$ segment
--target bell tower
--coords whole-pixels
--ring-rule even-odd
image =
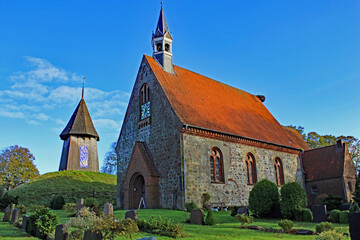
[[[173,71],[172,56],[173,56],[172,51],[172,43],[173,39],[169,31],[167,23],[165,17],[163,9],[163,8],[162,4],[161,7],[160,14],[155,33],[152,34],[152,36],[153,58],[157,60],[158,63],[162,66],[163,70],[169,73],[174,73]]]

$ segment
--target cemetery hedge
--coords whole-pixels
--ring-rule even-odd
[[[95,172],[69,171],[60,171],[45,174],[37,177],[31,181],[8,192],[9,196],[18,196],[18,203],[28,206],[33,204],[40,205],[50,206],[51,199],[55,196],[63,196],[66,203],[76,203],[77,198],[96,198],[99,204],[102,205],[107,202],[115,204],[116,188],[116,176],[108,174]]]

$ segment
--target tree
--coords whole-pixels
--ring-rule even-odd
[[[101,172],[109,174],[116,174],[117,168],[117,155],[115,150],[116,146],[116,142],[112,142],[114,143],[111,143],[109,151],[107,152],[105,157],[104,160],[103,165],[101,169]]]
[[[6,190],[10,190],[20,185],[30,181],[33,178],[39,175],[39,172],[34,164],[35,158],[31,152],[26,148],[16,145],[15,146],[11,146],[3,150],[0,156],[0,172],[1,174],[0,179],[0,183]]]

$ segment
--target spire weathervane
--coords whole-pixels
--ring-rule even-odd
[[[84,86],[86,77],[83,77],[83,82],[82,95],[82,99],[84,99]]]

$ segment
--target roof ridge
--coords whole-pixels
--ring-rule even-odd
[[[325,147],[316,148],[304,151],[307,152],[317,150],[321,150],[322,149],[336,146],[336,144],[331,144],[333,145],[323,146]]]

